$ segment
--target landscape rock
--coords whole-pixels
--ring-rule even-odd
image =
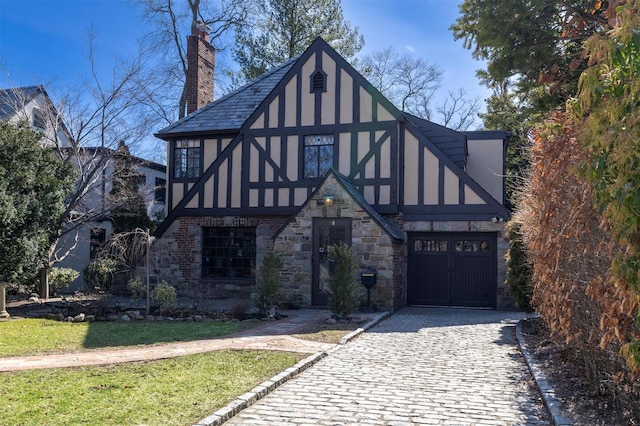
[[[86,317],[84,313],[81,313],[73,317],[73,322],[76,323],[81,322],[85,322],[85,319]]]
[[[120,318],[121,322],[122,321],[128,322],[132,320],[131,319],[127,314],[123,314]]]
[[[127,311],[126,314],[127,315],[133,320],[142,320],[145,318],[138,309],[133,311]]]
[[[85,321],[88,322],[92,322],[96,321],[96,319],[95,315],[86,315]]]

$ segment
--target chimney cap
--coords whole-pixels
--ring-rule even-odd
[[[197,30],[203,32],[207,32],[211,29],[210,28],[206,23],[207,22],[199,21],[194,21],[192,25],[192,30]]]

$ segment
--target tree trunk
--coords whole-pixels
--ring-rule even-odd
[[[49,299],[49,293],[48,272],[48,268],[43,268],[40,270],[39,277],[39,296],[40,298],[45,300]]]
[[[0,319],[6,319],[10,317],[10,316],[6,310],[6,304],[5,291],[7,284],[8,283],[0,282]]]

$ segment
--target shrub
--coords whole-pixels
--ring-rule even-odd
[[[609,392],[622,402],[626,385],[635,386],[640,369],[632,365],[625,366],[619,354],[625,355],[625,345],[634,341],[640,332],[637,320],[638,298],[632,286],[612,276],[612,261],[616,253],[625,252],[627,248],[616,243],[606,221],[596,206],[592,184],[578,173],[578,166],[585,163],[590,157],[578,138],[578,128],[566,120],[565,114],[559,112],[553,114],[549,122],[532,133],[532,173],[514,219],[521,223],[523,237],[532,267],[533,293],[532,303],[547,325],[555,342],[564,345],[565,353],[581,366],[585,375],[592,383],[594,393]],[[625,384],[625,374],[630,379]]]
[[[103,291],[107,291],[110,289],[113,278],[113,274],[116,272],[117,264],[114,260],[108,259],[93,260],[83,271],[83,276],[86,285]]]
[[[176,291],[174,287],[169,285],[166,281],[161,281],[151,292],[151,298],[154,303],[160,305],[161,309],[166,309],[172,307],[176,302],[177,298]]]
[[[79,277],[79,272],[71,268],[65,268],[53,267],[48,270],[48,276],[49,286],[52,293],[55,294],[63,288],[68,286],[74,280]]]
[[[512,222],[509,224],[508,235],[510,245],[507,257],[507,282],[517,305],[520,309],[526,312],[533,312],[533,308],[531,304],[531,300],[533,293],[533,288],[531,276],[532,272],[528,259],[526,248],[523,242],[519,224]]]
[[[331,246],[329,249],[330,260],[334,262],[334,270],[329,279],[329,287],[331,294],[329,301],[329,307],[331,311],[342,318],[347,319],[358,308],[359,302],[358,292],[359,288],[354,278],[355,267],[351,248],[343,243]]]
[[[282,296],[282,287],[280,277],[280,273],[283,267],[283,260],[274,250],[268,250],[259,269],[256,283],[257,297],[256,303],[261,312],[265,312],[268,316],[268,311],[270,306],[278,304]]]
[[[142,298],[146,291],[146,287],[138,276],[136,278],[128,281],[127,287],[131,296],[132,302],[137,306]]]

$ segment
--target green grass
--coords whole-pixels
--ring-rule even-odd
[[[304,355],[279,352],[257,351],[218,351],[205,354],[185,356],[166,360],[106,366],[48,370],[37,370],[0,373],[0,394],[2,398],[0,413],[0,425],[191,425],[219,409],[265,380],[298,362]]]
[[[223,321],[201,322],[152,322],[148,321],[122,322],[69,323],[42,319],[24,319],[0,322],[0,357],[86,351],[91,349],[160,344],[179,341],[188,341],[212,338],[231,334],[255,326],[257,322],[229,322]]]
[[[299,331],[291,336],[301,339],[325,343],[332,343],[337,344],[346,335],[364,325],[364,321],[351,321],[346,323],[338,322],[331,324],[325,322],[321,322],[316,324],[310,325],[304,329]]]

